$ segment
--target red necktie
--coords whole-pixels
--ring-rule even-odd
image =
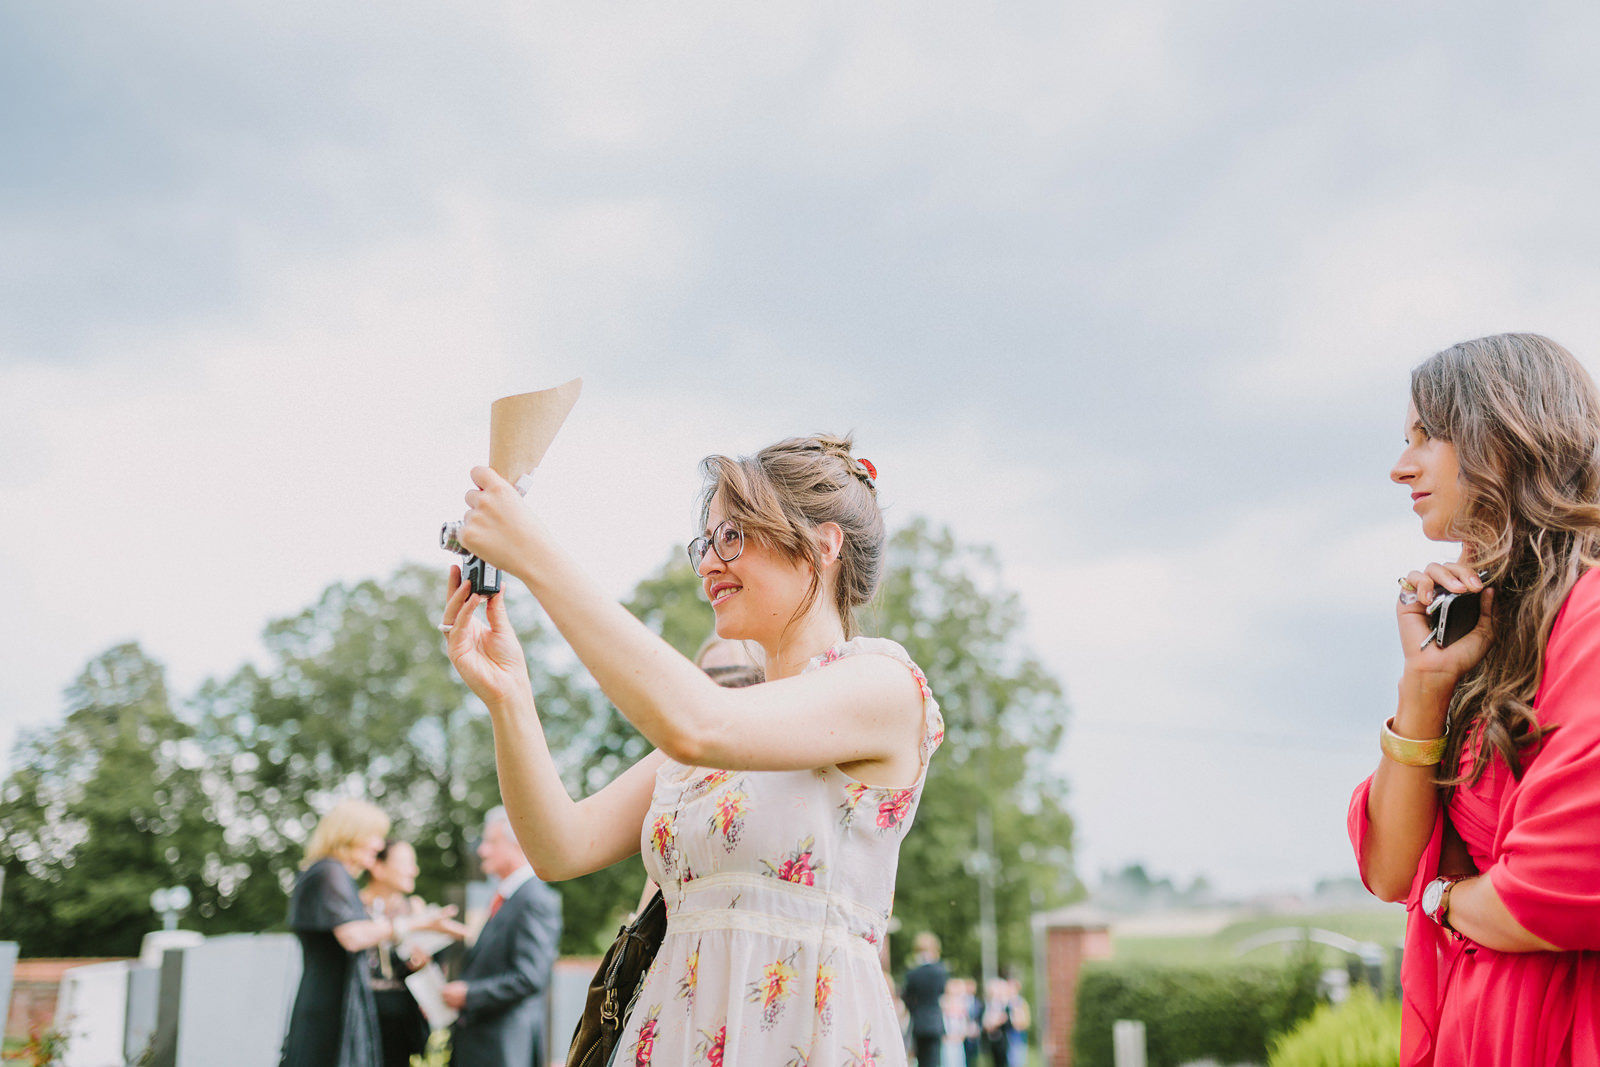
[[[492,898],[489,913],[489,918],[493,918],[504,902],[504,897],[497,891]]]

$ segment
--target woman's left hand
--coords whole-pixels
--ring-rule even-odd
[[[475,555],[500,570],[518,573],[516,563],[526,564],[544,533],[543,526],[518,491],[489,466],[472,468],[471,476],[476,488],[464,495],[468,509],[457,535],[459,543]]]
[[[471,593],[470,583],[463,582],[459,566],[451,566],[449,581],[449,594],[443,613],[443,623],[449,626],[447,650],[453,665],[471,690],[488,705],[503,703],[531,689],[525,653],[512,625],[501,593],[489,598],[485,612],[487,623],[478,619],[475,612],[485,598]]]

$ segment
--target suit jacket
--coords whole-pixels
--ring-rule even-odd
[[[907,972],[903,999],[910,1016],[913,1034],[917,1036],[934,1036],[944,1034],[943,1016],[940,1001],[948,980],[948,972],[941,962],[935,960],[915,967]]]
[[[561,898],[555,890],[535,877],[527,880],[488,921],[464,959],[460,976],[468,985],[465,1007],[453,1026],[451,1067],[543,1067],[547,993],[561,929]]]

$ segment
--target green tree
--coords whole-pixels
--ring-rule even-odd
[[[256,926],[279,923],[306,838],[318,815],[340,795],[363,795],[384,807],[395,821],[394,833],[414,843],[421,869],[417,890],[428,899],[450,899],[467,879],[480,876],[474,851],[484,813],[500,801],[490,716],[454,673],[435,625],[444,587],[436,569],[409,565],[383,581],[331,586],[311,608],[268,625],[264,639],[273,662],[264,673],[247,667],[227,683],[204,691],[202,728],[208,750],[233,770],[223,785],[236,861],[257,899],[247,907]],[[570,790],[608,780],[610,764],[643,754],[647,746],[608,707],[582,668],[554,648],[535,602],[512,592],[509,606],[527,654],[540,714]],[[564,898],[563,952],[592,952],[615,916],[618,874],[603,872],[557,886]]]
[[[926,928],[940,936],[947,960],[956,972],[979,973],[979,880],[986,864],[993,870],[998,962],[1023,967],[1031,954],[1031,913],[1066,903],[1082,893],[1072,867],[1072,820],[1066,809],[1067,783],[1053,764],[1069,714],[1060,684],[1023,645],[1021,602],[1000,580],[998,560],[990,549],[959,545],[951,533],[917,520],[891,538],[883,589],[863,617],[864,628],[901,643],[925,672],[945,718],[946,740],[931,762],[916,824],[902,846],[895,908],[900,927],[891,939],[891,958],[897,966],[905,959],[913,933]],[[986,813],[992,827],[992,856],[979,853],[979,813]]]
[[[248,665],[224,683],[207,685],[198,697],[200,739],[215,765],[227,768],[214,787],[233,863],[242,885],[239,918],[252,928],[282,924],[285,899],[316,817],[342,795],[368,797],[391,814],[397,834],[414,843],[422,871],[418,891],[435,900],[474,868],[471,840],[475,824],[498,797],[487,713],[474,701],[451,667],[435,625],[444,584],[437,570],[408,565],[386,580],[332,585],[304,611],[269,623],[263,636],[270,662],[262,671]],[[527,640],[537,641],[538,629],[530,627]]]
[[[0,913],[0,935],[18,941],[23,955],[133,955],[155,920],[148,899],[154,889],[176,884],[188,886],[198,906],[213,908],[226,887],[215,865],[207,861],[221,849],[221,839],[205,789],[206,759],[190,728],[171,709],[163,669],[134,644],[123,644],[92,659],[66,694],[67,712],[61,725],[27,734],[17,745],[14,771],[0,793],[0,859],[6,870],[6,899]]]
[[[154,922],[147,896],[157,887],[184,883],[196,901],[184,924],[209,933],[282,928],[288,892],[316,817],[341,795],[365,795],[386,808],[419,853],[422,895],[445,900],[478,869],[472,851],[484,811],[500,801],[488,713],[453,673],[435,626],[444,586],[437,570],[409,565],[386,579],[330,586],[310,607],[266,627],[267,663],[206,684],[185,709],[173,709],[161,667],[130,644],[93,659],[68,694],[63,723],[24,736],[0,796],[0,857],[8,878],[0,931],[21,941],[25,954],[129,953]],[[992,816],[1001,961],[1021,962],[1027,954],[1029,913],[1075,894],[1065,784],[1049,764],[1067,715],[1059,684],[1020,646],[1021,613],[1014,595],[1001,588],[994,556],[916,523],[893,538],[882,596],[867,613],[868,629],[900,641],[922,665],[945,711],[947,741],[932,763],[916,829],[902,848],[896,959],[917,928],[939,932],[957,969],[977,969],[977,809]],[[513,593],[510,605],[528,655],[540,715],[570,792],[579,797],[602,787],[650,749],[549,631],[531,598]],[[564,952],[598,952],[636,901],[645,876],[638,858],[559,886],[565,900]],[[696,577],[676,549],[665,566],[637,585],[626,606],[681,652],[692,654],[713,626]]]

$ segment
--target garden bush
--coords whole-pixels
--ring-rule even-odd
[[[1322,1006],[1292,1031],[1273,1040],[1269,1067],[1392,1067],[1399,1062],[1401,1011],[1398,1000],[1379,1001],[1366,987],[1356,987],[1345,1004],[1335,1006]]]
[[[1073,1061],[1076,1067],[1113,1067],[1113,1022],[1123,1019],[1143,1021],[1146,1029],[1147,1062],[1152,1067],[1173,1067],[1192,1060],[1211,1058],[1223,1063],[1266,1062],[1270,1039],[1291,1029],[1316,1008],[1319,967],[1311,953],[1299,953],[1285,966],[1242,964],[1209,967],[1142,964],[1090,963],[1080,979],[1073,1035]]]

